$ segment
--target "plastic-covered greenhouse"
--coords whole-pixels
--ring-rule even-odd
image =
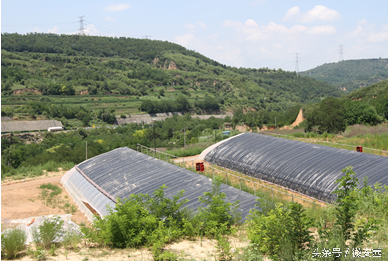
[[[94,214],[98,214],[104,217],[107,213],[107,206],[114,206],[117,197],[122,199],[127,198],[132,194],[144,193],[143,194],[151,193],[164,184],[168,187],[165,191],[165,195],[170,198],[181,190],[185,191],[182,199],[189,199],[185,207],[195,210],[201,205],[198,199],[204,192],[211,191],[212,180],[204,176],[152,157],[138,152],[127,147],[123,147],[97,156],[83,162],[73,168],[62,178],[61,182],[72,197],[75,202],[85,214],[89,220],[93,220]],[[240,201],[238,210],[241,212],[243,221],[248,214],[250,209],[255,207],[257,197],[248,193],[226,185],[222,184],[220,191],[226,194],[225,202],[231,202]]]
[[[206,155],[200,155],[208,162],[264,180],[277,184],[315,198],[329,202],[335,200],[335,195],[331,193],[339,186],[334,182],[342,176],[342,170],[347,166],[352,166],[357,178],[361,182],[367,175],[368,179],[368,185],[373,185],[377,182],[388,186],[388,157],[380,156],[334,148],[264,135],[251,133],[246,133],[241,135],[231,138],[208,151],[206,151]]]

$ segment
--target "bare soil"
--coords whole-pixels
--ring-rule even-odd
[[[301,108],[299,112],[299,113],[296,119],[292,124],[293,127],[297,126],[305,120],[303,116],[303,112]]]
[[[1,184],[1,223],[3,224],[2,229],[7,228],[7,221],[17,219],[48,215],[61,215],[66,214],[65,211],[57,206],[54,208],[51,206],[46,206],[45,202],[38,198],[42,190],[38,188],[40,185],[50,183],[58,186],[63,189],[59,196],[62,200],[74,204],[73,200],[60,183],[62,177],[65,172],[58,172],[47,176],[43,176],[33,179],[25,180],[9,181]],[[71,218],[73,222],[80,224],[81,222],[88,223],[87,219],[81,211],[78,208]]]

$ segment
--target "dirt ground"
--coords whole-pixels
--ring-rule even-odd
[[[43,184],[51,183],[58,186],[63,189],[59,197],[63,200],[73,204],[74,203],[69,195],[59,182],[64,174],[64,172],[50,173],[47,176],[43,176],[23,181],[24,180],[10,181],[1,184],[1,223],[3,224],[2,229],[7,228],[7,221],[9,220],[40,216],[57,214],[60,215],[66,214],[64,210],[57,207],[55,208],[48,206],[41,200],[37,198],[40,196],[41,191],[38,187]],[[73,214],[72,219],[73,222],[79,224],[82,222],[88,223],[87,219],[81,211],[78,208],[77,211]]]
[[[47,260],[56,260],[60,261],[64,260],[77,261],[81,260],[110,261],[116,260],[121,261],[134,261],[153,260],[151,251],[147,248],[135,249],[112,249],[89,247],[83,242],[81,248],[77,251],[66,250],[62,247],[57,250],[54,257],[50,255],[46,252]],[[165,251],[169,251],[178,255],[178,258],[182,258],[185,260],[204,260],[209,261],[214,260],[218,260],[217,255],[216,241],[211,239],[204,238],[202,241],[200,239],[190,240],[183,240],[179,242],[175,242],[170,244],[165,247]],[[231,237],[229,241],[230,241],[232,248],[231,252],[234,254],[241,253],[243,248],[248,245],[248,241],[241,237]],[[17,260],[21,260],[25,261],[34,260],[31,255],[26,254],[27,251],[23,251]]]
[[[304,121],[303,113],[302,109],[300,109],[299,113],[296,119],[292,124],[293,127],[297,126]]]

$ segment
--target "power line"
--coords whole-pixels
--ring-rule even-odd
[[[116,31],[111,29],[100,26],[94,23],[92,23],[88,21],[84,20],[86,22],[92,25],[100,28],[99,30],[105,31],[109,33],[114,33],[129,37],[130,37],[130,36],[121,32]]]
[[[80,30],[80,35],[85,35],[84,30],[85,29],[83,25],[84,20],[83,19],[84,16],[81,16],[79,17],[80,19],[79,23],[80,21],[80,27],[79,32]]]

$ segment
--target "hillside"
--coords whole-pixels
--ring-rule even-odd
[[[2,102],[11,105],[15,100],[10,94],[52,95],[71,96],[76,94],[103,95],[109,94],[124,95],[131,100],[137,99],[138,103],[147,99],[170,100],[180,95],[184,96],[193,104],[198,103],[206,97],[212,97],[223,111],[238,107],[272,111],[284,111],[291,106],[313,102],[318,102],[325,97],[333,96],[338,97],[343,93],[338,89],[326,83],[281,70],[238,68],[223,65],[200,54],[173,43],[143,39],[100,37],[69,35],[41,34],[35,33],[26,35],[12,34],[2,34]],[[29,97],[23,97],[20,102],[28,102]],[[134,112],[123,109],[122,113]],[[204,108],[196,106],[199,111]]]
[[[313,78],[333,85],[349,93],[356,89],[372,85],[388,78],[388,59],[383,59],[378,59],[347,60],[336,63],[326,63],[313,69],[299,73],[303,76],[309,76]]]
[[[386,80],[368,87],[359,89],[354,91],[345,97],[346,100],[357,101],[371,105],[375,108],[378,113],[388,119],[388,80]]]

